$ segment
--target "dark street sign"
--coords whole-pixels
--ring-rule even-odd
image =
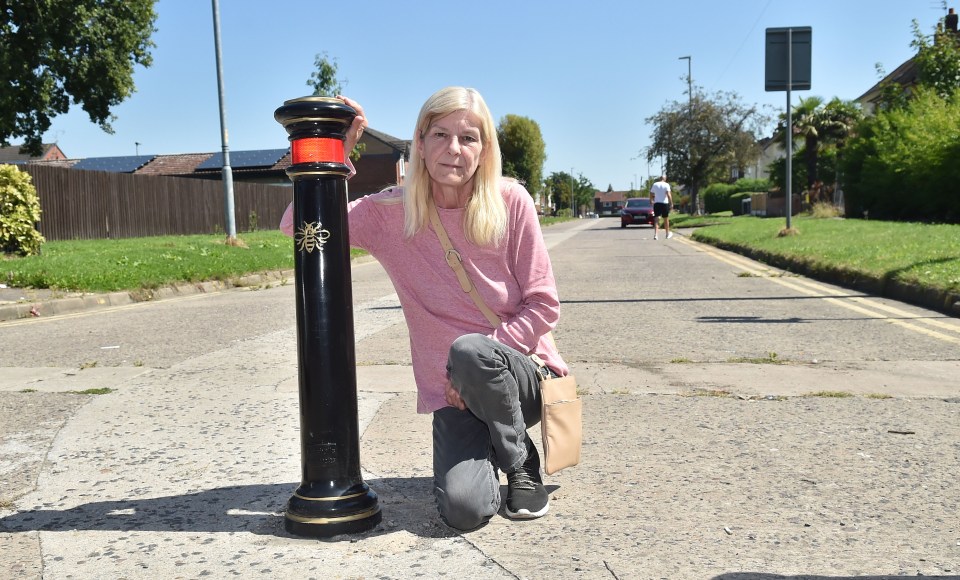
[[[766,28],[765,77],[765,91],[807,90],[811,89],[811,59],[812,31],[811,27],[792,27],[788,28]],[[792,58],[792,68],[788,62],[788,53]],[[787,84],[792,72],[792,83]]]

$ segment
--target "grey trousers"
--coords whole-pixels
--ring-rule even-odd
[[[449,526],[462,530],[474,529],[485,523],[500,510],[501,498],[498,468],[507,473],[513,472],[526,460],[529,441],[526,430],[540,421],[540,397],[538,368],[526,355],[480,334],[460,336],[452,345],[448,357],[447,371],[452,384],[466,404],[467,410],[461,411],[453,407],[445,407],[433,413],[433,446],[434,492],[440,514]]]

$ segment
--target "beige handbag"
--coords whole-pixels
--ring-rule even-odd
[[[553,378],[542,359],[534,353],[529,356],[539,368],[541,399],[541,432],[545,458],[544,470],[548,475],[578,464],[580,460],[582,441],[582,400],[578,397],[576,381],[573,375]],[[430,199],[429,208],[431,222],[445,252],[445,259],[449,267],[454,270],[463,291],[469,293],[474,302],[495,329],[502,321],[486,304],[472,283],[462,265],[462,258],[452,245],[440,219],[434,203]],[[551,333],[546,336],[553,343],[553,338]]]

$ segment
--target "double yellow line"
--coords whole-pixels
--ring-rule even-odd
[[[693,241],[683,236],[673,238],[714,258],[744,271],[753,276],[762,277],[804,295],[821,298],[823,301],[868,317],[878,319],[908,330],[936,339],[955,344],[960,344],[960,321],[944,317],[940,318],[932,318],[927,314],[920,314],[889,305],[878,299],[865,296],[853,296],[841,299],[835,298],[836,290],[804,277],[785,277],[787,273],[772,267],[763,265],[742,256]]]

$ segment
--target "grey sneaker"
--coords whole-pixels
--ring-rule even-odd
[[[532,441],[527,439],[526,444],[528,456],[525,462],[515,472],[507,474],[508,484],[508,490],[506,504],[506,514],[513,519],[533,519],[541,517],[547,513],[549,508],[549,497],[540,477],[540,461],[538,453]]]

